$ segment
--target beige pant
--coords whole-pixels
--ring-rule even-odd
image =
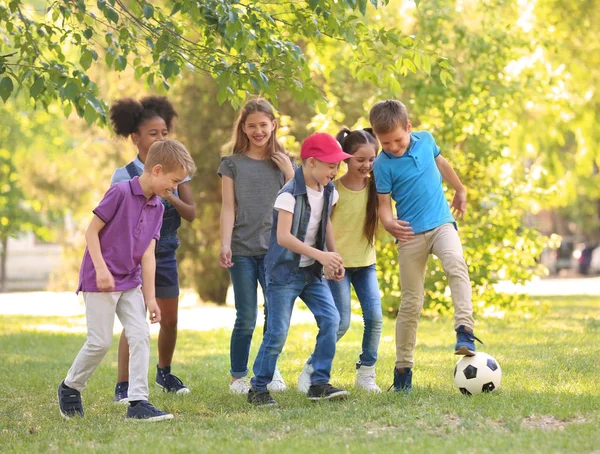
[[[432,230],[415,235],[413,239],[406,242],[400,242],[398,246],[398,252],[400,271],[401,295],[401,302],[396,322],[396,368],[414,367],[414,351],[418,321],[424,302],[424,280],[427,261],[430,254],[434,254],[441,260],[443,269],[448,279],[454,307],[455,323],[455,329],[462,325],[471,330],[473,329],[472,305],[472,293],[468,269],[464,259],[462,246],[457,232],[453,224],[445,224]]]
[[[146,308],[140,287],[123,292],[83,292],[86,307],[87,339],[84,345],[79,352],[70,369],[65,380],[66,385],[81,392],[85,388],[87,381],[107,353],[112,343],[115,312],[124,328],[129,346],[129,385],[128,396],[129,400],[148,400],[149,341],[150,335],[148,324],[146,320]]]

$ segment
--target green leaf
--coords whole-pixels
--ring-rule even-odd
[[[65,116],[65,117],[69,117],[72,111],[72,105],[73,104],[69,103],[64,107],[63,112]]]
[[[452,82],[453,79],[451,73],[445,70],[442,70],[440,74],[440,79],[443,84],[443,85],[447,87],[447,82]]]
[[[86,28],[83,33],[86,38],[88,40],[92,38],[93,34],[93,30],[90,28]]]
[[[37,77],[35,81],[30,88],[30,96],[35,99],[37,100],[44,86],[45,81],[43,77]]]
[[[98,113],[96,111],[90,104],[86,104],[84,112],[84,118],[87,124],[89,125],[93,124],[98,117]]]
[[[70,81],[67,85],[64,90],[64,94],[66,98],[72,101],[75,101],[79,93],[79,88],[78,84],[74,81]]]
[[[88,70],[91,66],[91,64],[93,60],[93,55],[91,51],[87,49],[82,52],[79,62],[84,70]]]
[[[7,76],[0,81],[0,97],[2,97],[3,101],[6,102],[8,98],[9,98],[14,88],[14,86],[11,78]]]
[[[119,19],[119,15],[116,10],[112,8],[107,6],[104,10],[104,14],[107,19],[112,22],[116,24],[118,23]]]
[[[143,6],[142,12],[143,11],[144,18],[148,19],[152,18],[154,14],[154,7],[151,5],[147,3]]]
[[[227,98],[227,94],[226,90],[220,89],[217,94],[217,101],[219,105],[222,105],[226,99]]]
[[[115,63],[115,68],[117,71],[121,71],[125,69],[127,65],[127,59],[123,55],[119,55]]]
[[[429,55],[425,54],[422,57],[422,66],[424,71],[429,75],[431,75],[431,59]]]
[[[368,0],[358,0],[358,6],[359,10],[363,16],[366,15],[367,1]]]

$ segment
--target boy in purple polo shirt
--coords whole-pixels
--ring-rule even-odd
[[[159,238],[164,208],[157,196],[166,197],[169,192],[176,190],[178,184],[195,171],[195,165],[189,153],[181,143],[172,140],[154,143],[150,149],[142,176],[111,186],[100,203],[94,210],[94,217],[85,234],[87,245],[81,266],[78,292],[82,290],[86,308],[86,316],[88,331],[86,342],[77,356],[66,377],[58,387],[58,399],[61,416],[67,418],[84,415],[80,394],[89,378],[105,356],[112,342],[115,312],[124,327],[130,349],[130,380],[128,418],[152,421],[172,419],[173,415],[157,409],[148,401],[149,329],[146,319],[146,307],[152,323],[160,322],[160,311],[155,298],[155,244]]]

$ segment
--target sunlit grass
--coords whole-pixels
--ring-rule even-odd
[[[151,402],[176,414],[175,421],[153,424],[134,423],[124,420],[124,407],[111,403],[116,371],[117,336],[109,354],[89,382],[83,395],[86,418],[64,422],[57,411],[56,389],[86,337],[82,334],[34,330],[39,325],[63,325],[69,321],[58,317],[0,316],[0,356],[3,384],[0,390],[0,444],[3,452],[45,451],[156,452],[379,452],[404,451],[439,452],[590,452],[599,447],[600,401],[598,351],[600,340],[600,301],[596,298],[543,299],[548,310],[528,319],[510,315],[503,319],[478,319],[476,334],[486,343],[480,349],[496,357],[504,370],[502,389],[492,394],[465,398],[456,389],[451,376],[457,358],[452,353],[454,338],[451,319],[420,321],[413,394],[407,396],[390,393],[371,395],[353,390],[356,362],[360,346],[361,328],[358,322],[340,343],[333,370],[332,383],[352,390],[351,398],[344,402],[311,403],[295,389],[297,377],[314,344],[316,328],[310,325],[293,325],[279,366],[291,390],[275,396],[280,405],[278,409],[259,409],[249,406],[243,397],[227,393],[229,362],[229,330],[205,332],[181,331],[173,370],[193,389],[189,396],[167,396],[151,384]],[[377,380],[381,388],[390,387],[394,356],[394,322],[386,319],[380,349]],[[255,355],[262,334],[258,328],[251,358]],[[156,341],[153,337],[151,371],[156,360]]]

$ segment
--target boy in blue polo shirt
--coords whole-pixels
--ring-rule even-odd
[[[457,341],[454,354],[472,356],[475,352],[470,279],[454,217],[461,220],[466,209],[466,191],[451,165],[442,155],[431,134],[425,131],[413,132],[405,106],[397,100],[387,100],[376,103],[370,112],[370,122],[383,150],[374,162],[374,172],[379,201],[379,215],[384,228],[397,239],[402,297],[396,323],[396,360],[394,372],[394,390],[408,393],[412,386],[412,372],[418,320],[424,301],[424,279],[428,257],[433,253],[440,259],[449,282],[455,313],[455,326]],[[444,195],[442,178],[457,191],[451,203],[452,213]],[[391,199],[396,202],[397,220],[392,214]]]

